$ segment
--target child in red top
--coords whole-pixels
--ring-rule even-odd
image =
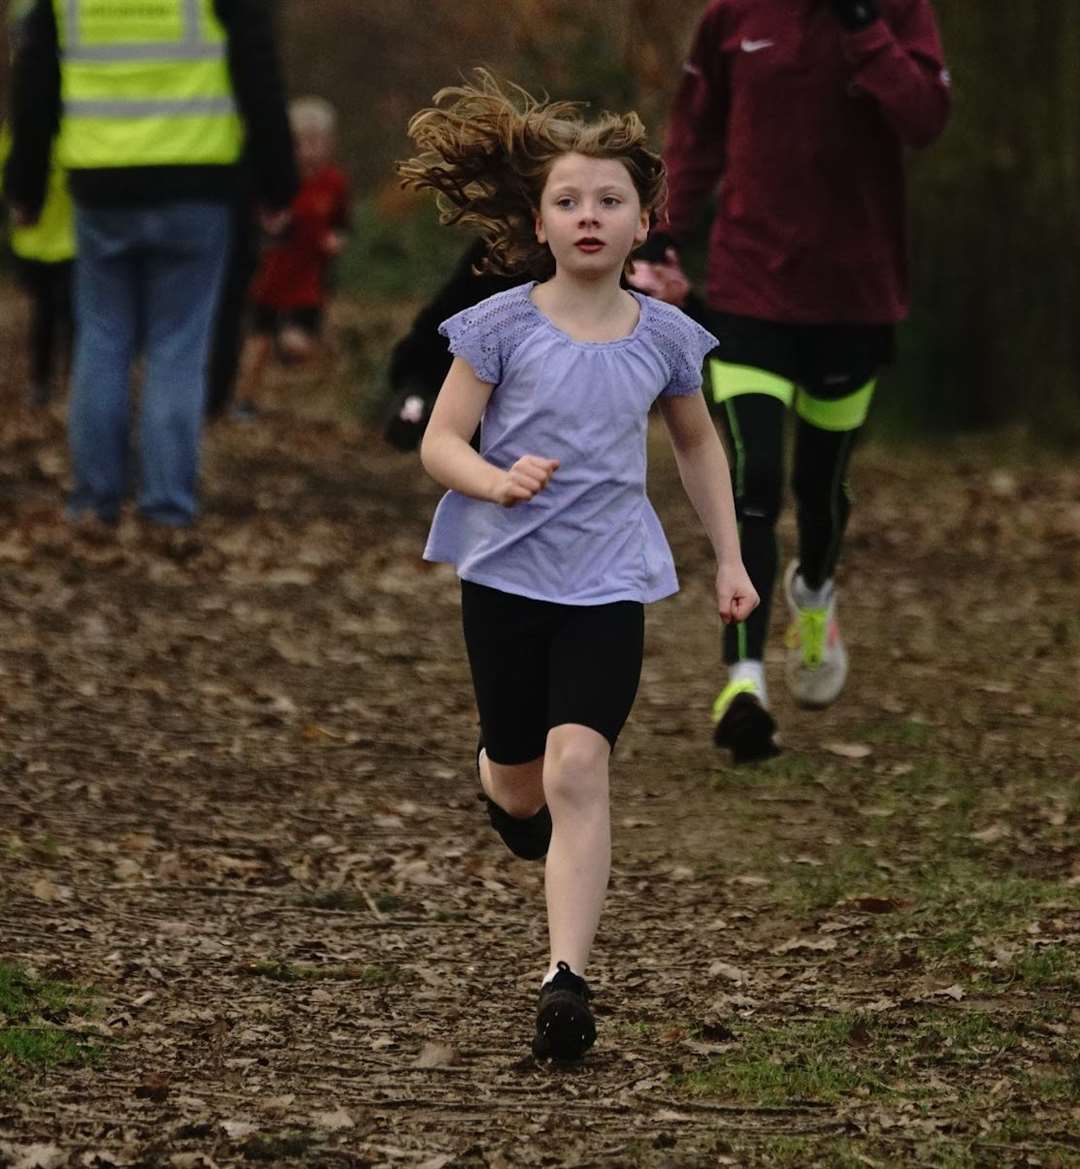
[[[349,186],[345,174],[332,162],[337,118],[334,108],[318,97],[296,99],[289,108],[302,184],[291,206],[287,227],[265,250],[252,286],[253,326],[245,357],[243,387],[236,413],[249,417],[255,415],[257,396],[268,358],[275,347],[282,358],[291,363],[306,361],[314,354],[329,291],[328,277],[331,260],[342,252],[349,223]]]

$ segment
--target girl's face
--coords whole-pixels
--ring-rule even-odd
[[[330,162],[333,154],[334,139],[331,133],[309,128],[293,132],[297,159],[302,174],[306,176],[315,173]]]
[[[596,278],[620,272],[632,248],[644,241],[648,233],[648,213],[642,210],[638,193],[625,166],[619,160],[591,158],[574,152],[559,157],[553,164],[542,192],[535,225],[537,240],[551,249],[559,270],[588,278]]]

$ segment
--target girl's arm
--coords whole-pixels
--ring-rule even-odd
[[[730,476],[727,459],[701,393],[660,398],[660,409],[669,433],[681,479],[688,497],[704,526],[718,562],[717,593],[720,615],[725,622],[744,620],[757,605],[759,599],[742,563]]]
[[[428,473],[443,486],[473,498],[509,507],[532,498],[546,487],[558,466],[559,461],[526,454],[508,470],[502,470],[481,457],[470,445],[470,440],[480,422],[493,388],[491,384],[481,381],[465,359],[456,356],[438,396],[421,445],[421,460]]]

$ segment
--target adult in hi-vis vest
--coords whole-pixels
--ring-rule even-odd
[[[132,491],[143,518],[179,528],[195,518],[198,455],[210,334],[228,241],[228,205],[237,177],[237,165],[247,135],[262,204],[271,223],[287,209],[298,182],[271,22],[261,0],[35,0],[15,60],[12,101],[13,146],[6,173],[6,191],[19,219],[29,223],[41,214],[53,137],[75,200],[79,259],[76,283],[77,334],[69,417],[74,486],[68,513],[76,519],[90,514],[111,525]],[[137,468],[128,467],[131,367],[140,351],[144,357]]]

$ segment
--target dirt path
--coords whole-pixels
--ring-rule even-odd
[[[706,552],[659,437],[652,486],[680,564],[684,592],[652,610],[643,690],[619,753],[614,786],[615,874],[594,960],[602,1039],[583,1067],[558,1071],[526,1057],[535,988],[545,957],[541,873],[501,852],[476,804],[469,772],[472,714],[452,577],[417,560],[436,492],[414,465],[347,427],[280,416],[213,431],[207,445],[201,549],[154,552],[130,525],[104,544],[70,533],[57,513],[66,462],[59,416],[31,419],[9,391],[0,433],[0,961],[94,989],[95,1003],[60,1020],[91,1052],[81,1066],[35,1069],[0,1055],[0,1166],[301,1165],[508,1169],[512,1166],[1060,1166],[1080,1164],[1076,945],[1080,937],[1080,734],[1075,713],[1080,651],[1080,474],[1060,466],[1003,467],[978,443],[916,458],[867,449],[861,462],[842,614],[855,653],[850,695],[816,718],[791,710],[772,671],[787,753],[767,768],[734,772],[708,745],[707,711],[720,675]]]

